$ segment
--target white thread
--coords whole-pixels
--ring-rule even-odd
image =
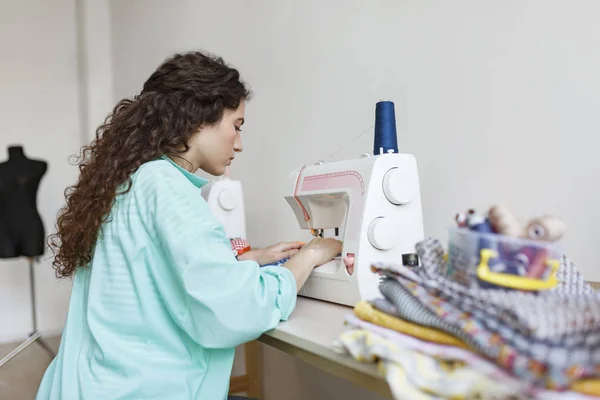
[[[359,134],[350,141],[346,143],[338,149],[321,161],[323,161],[327,160],[340,151],[355,141],[369,131],[374,128],[374,125],[371,125],[371,126]]]

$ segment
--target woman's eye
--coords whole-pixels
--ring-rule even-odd
[[[235,129],[237,132],[241,132],[242,131],[241,128],[242,127],[236,126],[235,125]]]

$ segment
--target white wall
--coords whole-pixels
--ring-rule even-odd
[[[56,213],[64,203],[64,189],[77,180],[77,168],[69,164],[69,157],[77,152],[85,140],[91,136],[87,125],[82,128],[82,110],[90,117],[85,119],[92,125],[101,122],[112,103],[112,79],[110,72],[109,10],[107,1],[96,1],[90,6],[90,0],[68,1],[21,0],[17,2],[5,1],[0,3],[0,113],[2,128],[0,135],[0,160],[7,159],[6,146],[13,144],[22,144],[28,157],[47,160],[49,168],[41,183],[38,194],[38,206],[47,234],[54,233]],[[0,260],[0,342],[22,340],[31,330],[31,309],[27,263],[25,259]],[[70,280],[57,280],[51,267],[51,253],[49,249],[36,267],[36,296],[38,327],[44,334],[53,335],[61,332],[67,311],[71,285]],[[82,24],[85,12],[96,33],[80,36],[87,51],[81,57],[78,53],[78,35],[91,27]],[[81,74],[78,69],[82,58],[91,59]],[[77,6],[81,7],[81,15],[77,15]]]
[[[590,280],[600,280],[600,269],[595,268],[593,246],[600,232],[600,214],[594,206],[599,194],[600,163],[596,158],[600,121],[595,115],[600,103],[600,29],[593,16],[600,11],[600,3],[592,0],[571,2],[539,0],[498,2],[473,0],[447,2],[388,1],[357,2],[328,1],[180,2],[177,7],[166,1],[113,2],[113,52],[116,97],[132,95],[161,60],[174,51],[202,48],[219,54],[239,68],[256,93],[248,108],[244,134],[245,152],[231,171],[246,183],[250,236],[262,244],[295,236],[297,231],[277,186],[267,182],[282,182],[291,169],[324,157],[373,124],[374,103],[381,99],[395,100],[400,151],[416,154],[420,169],[426,234],[443,238],[455,212],[471,206],[482,210],[493,203],[506,203],[523,219],[547,212],[562,216],[570,227],[563,246]],[[372,148],[372,135],[368,133],[334,158],[350,158]],[[273,212],[282,218],[269,219]],[[265,194],[269,201],[258,201]]]
[[[0,6],[0,51],[2,55],[0,65],[0,119],[2,126],[0,137],[0,156],[3,160],[7,158],[6,147],[12,144],[22,144],[27,157],[46,160],[49,168],[41,183],[38,194],[38,206],[47,234],[53,232],[56,212],[64,203],[63,190],[76,179],[76,169],[69,165],[68,157],[80,147],[77,105],[77,91],[75,41],[75,18],[73,2],[64,0],[49,2],[41,0],[29,0],[16,2],[2,2]],[[31,329],[28,268],[26,259],[0,260],[0,330],[0,341],[23,339]],[[50,260],[51,252],[47,251],[41,263],[36,266],[36,288],[39,329],[51,333],[61,332],[70,291],[70,281],[56,281]]]
[[[600,163],[597,156],[600,100],[600,27],[597,22],[600,6],[598,1],[512,0],[501,1],[461,0],[451,2],[404,0],[343,1],[339,0],[181,2],[132,0],[127,2],[112,2],[112,22],[115,93],[118,98],[136,93],[157,64],[174,51],[200,48],[215,52],[238,67],[256,94],[248,108],[244,130],[245,154],[237,159],[231,173],[245,183],[249,236],[258,246],[299,236],[294,219],[282,197],[281,185],[290,170],[324,157],[373,124],[374,105],[383,98],[396,102],[400,151],[415,154],[419,162],[426,234],[444,239],[454,214],[471,206],[482,210],[494,203],[509,204],[522,219],[546,212],[561,215],[570,227],[563,246],[589,280],[600,280],[600,269],[596,268],[593,249],[600,232],[600,214],[594,201],[600,196]],[[295,398],[273,382],[285,380],[279,367],[266,370],[268,398]],[[372,149],[372,134],[364,135],[333,159],[353,157]],[[298,387],[323,380],[316,372],[297,376]]]
[[[76,0],[77,19],[78,51],[78,76],[81,83],[79,87],[80,91],[80,123],[83,142],[88,143],[95,138],[95,132],[98,126],[102,124],[114,106],[111,41],[110,2],[106,0]]]

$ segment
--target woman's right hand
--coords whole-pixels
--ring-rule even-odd
[[[305,252],[311,260],[315,267],[322,265],[330,261],[341,253],[342,249],[342,242],[332,238],[316,238],[301,248],[300,253]]]
[[[315,267],[320,266],[330,261],[342,251],[342,242],[331,238],[316,238],[304,246],[293,256],[283,264],[283,267],[289,269],[292,273],[296,281],[297,291],[299,291],[306,281]]]

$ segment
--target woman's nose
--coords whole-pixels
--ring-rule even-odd
[[[237,152],[242,152],[243,150],[243,145],[241,139],[239,131],[236,136],[236,139],[234,143],[234,151]]]

